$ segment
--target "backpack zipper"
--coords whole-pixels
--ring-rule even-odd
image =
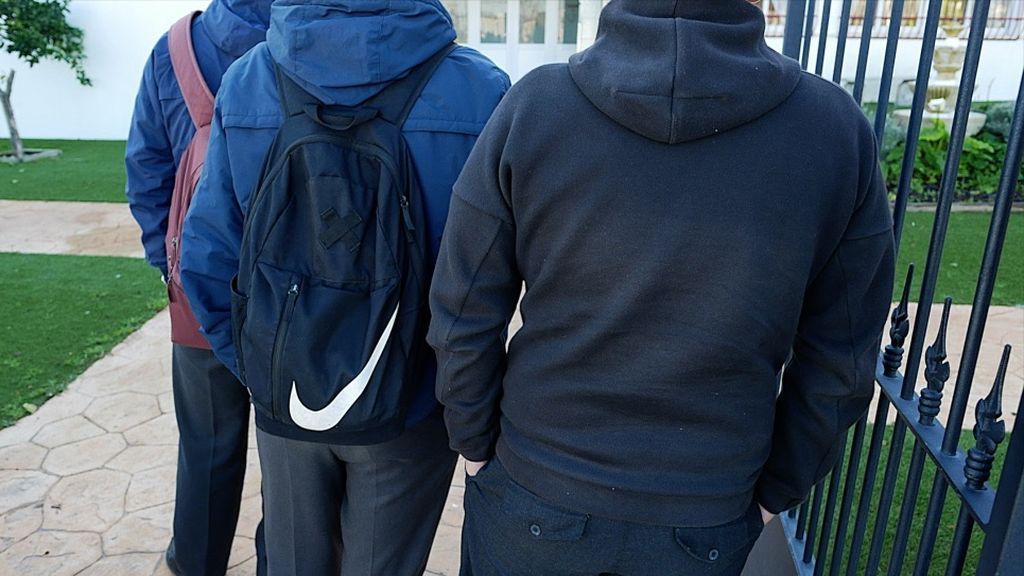
[[[400,204],[404,222],[407,241],[411,243],[415,242],[414,230],[415,232],[415,226],[412,220],[410,210],[409,199],[404,193],[400,197]]]
[[[299,282],[293,277],[290,284],[285,305],[276,335],[272,354],[271,365],[272,371],[271,392],[272,412],[275,419],[279,419],[278,400],[278,389],[282,383],[283,369],[281,364],[284,346],[300,287]]]

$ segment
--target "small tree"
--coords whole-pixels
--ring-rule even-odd
[[[66,19],[69,0],[0,0],[0,49],[14,55],[32,66],[44,59],[51,59],[67,63],[75,73],[81,85],[92,85],[82,65],[85,59],[82,30],[69,24]],[[12,69],[6,74],[0,73],[0,103],[3,107],[10,133],[10,138],[16,159],[21,162],[24,158],[24,148],[15,120],[11,97],[15,73]]]

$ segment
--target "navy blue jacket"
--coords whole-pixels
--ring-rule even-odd
[[[280,0],[273,5],[267,39],[230,68],[218,93],[205,171],[185,222],[181,278],[193,310],[217,356],[237,374],[236,360],[231,336],[230,281],[237,272],[243,220],[266,154],[283,119],[274,73],[275,62],[306,90],[328,105],[357,105],[375,94],[456,39],[451,18],[439,0],[409,0],[402,2],[354,0]],[[432,254],[435,259],[447,214],[452,187],[480,132],[510,84],[507,75],[475,50],[461,46],[442,63],[412,110],[403,130],[425,198]],[[433,391],[436,370],[432,356],[407,421],[414,423],[437,407]]]
[[[126,150],[127,194],[132,213],[142,229],[142,240],[148,262],[167,276],[165,238],[175,174],[181,157],[193,137],[195,129],[185,104],[172,67],[166,33],[157,42],[146,64],[136,101]],[[205,12],[193,21],[192,31],[193,45],[201,72],[210,90],[216,94],[221,84],[221,78],[231,64],[256,44],[264,40],[269,22],[271,0],[214,0]]]

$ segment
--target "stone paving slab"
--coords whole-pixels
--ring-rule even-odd
[[[14,252],[47,254],[140,257],[144,256],[140,241],[140,229],[132,217],[127,203],[61,202],[0,200],[0,252]]]
[[[64,392],[18,423],[0,432],[0,575],[169,575],[161,555],[168,542],[173,511],[177,435],[170,392],[169,316],[165,310],[92,366]],[[966,427],[973,423],[973,401],[988,390],[1002,343],[1012,343],[1018,350],[1007,383],[1005,409],[1008,426],[1012,426],[1024,376],[1024,308],[996,308],[990,316],[985,347]],[[252,537],[260,515],[259,467],[255,444],[251,436],[242,509],[228,574],[232,576],[252,576],[256,570]],[[458,567],[464,481],[460,471],[452,484],[426,573],[435,576],[456,576]],[[969,309],[959,306],[953,310],[949,343],[950,359],[955,376]]]

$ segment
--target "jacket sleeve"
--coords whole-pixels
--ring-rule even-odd
[[[192,201],[184,224],[181,263],[181,279],[192,309],[217,357],[237,376],[238,372],[232,339],[230,283],[237,272],[243,222],[243,214],[235,193],[226,133],[222,125],[219,104],[215,111],[203,174]]]
[[[172,144],[166,130],[158,92],[155,55],[151,55],[146,65],[135,105],[127,143],[125,161],[127,178],[126,191],[131,211],[142,230],[142,241],[148,262],[167,276],[165,239],[176,170]]]
[[[874,377],[882,328],[891,300],[894,270],[894,247],[891,218],[885,187],[872,144],[871,161],[866,171],[868,184],[838,246],[810,284],[806,293],[791,360],[784,370],[781,393],[777,399],[774,430],[771,451],[756,488],[758,502],[772,513],[779,513],[800,504],[815,484],[829,472],[840,455],[839,446],[844,434],[867,410],[874,391]]]
[[[436,351],[438,361],[437,396],[443,405],[452,448],[473,462],[491,458],[499,430],[499,406],[506,363],[505,343],[508,324],[515,310],[522,283],[516,264],[515,250],[516,232],[509,197],[510,170],[502,155],[508,132],[510,107],[507,99],[499,107],[478,140],[454,188],[450,210],[430,293],[431,323],[427,340]]]

